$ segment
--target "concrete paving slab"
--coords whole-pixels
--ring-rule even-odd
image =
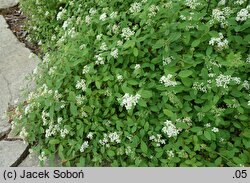
[[[7,120],[3,120],[2,117],[7,110],[9,105],[13,105],[15,99],[20,98],[20,88],[25,88],[28,83],[24,78],[33,71],[37,65],[39,61],[38,57],[29,58],[31,51],[26,48],[24,44],[19,42],[12,32],[8,29],[8,25],[3,17],[0,14],[0,87],[1,85],[0,94],[0,138],[4,136],[10,129],[10,125]],[[0,5],[2,1],[0,0]]]
[[[16,166],[27,156],[28,152],[28,145],[23,143],[23,141],[19,141],[19,140],[17,141],[0,141],[0,167],[5,167]]]
[[[18,4],[19,2],[19,0],[0,0],[0,9],[3,9],[12,7]]]

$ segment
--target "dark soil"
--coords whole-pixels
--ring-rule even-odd
[[[40,54],[40,49],[37,43],[32,43],[26,40],[28,33],[24,28],[25,26],[25,22],[27,21],[27,17],[24,16],[20,10],[18,6],[19,5],[10,8],[0,10],[0,15],[3,15],[9,27],[14,34],[18,39],[20,42],[24,43],[27,48],[28,48],[34,53],[38,55],[39,52]]]

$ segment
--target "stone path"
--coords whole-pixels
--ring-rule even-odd
[[[28,151],[29,147],[21,139],[15,138],[7,135],[11,130],[11,126],[7,119],[1,118],[7,110],[9,106],[13,105],[15,99],[20,98],[20,88],[26,86],[25,76],[32,72],[37,65],[39,60],[37,57],[29,58],[30,50],[26,48],[24,44],[19,42],[12,32],[8,28],[8,26],[3,16],[0,15],[0,88],[0,153],[0,167],[18,166],[21,162],[21,166],[38,166],[38,158],[33,156],[33,159],[27,158],[27,156],[31,157]],[[0,9],[6,8],[17,5],[18,0],[0,0]]]

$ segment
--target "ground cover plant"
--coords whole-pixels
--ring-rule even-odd
[[[38,152],[41,162],[58,153],[64,166],[250,166],[250,97],[249,93],[250,63],[249,45],[250,41],[250,6],[248,0],[227,1],[185,0],[145,0],[139,1],[105,0],[75,0],[67,1],[23,0],[20,7],[30,19],[27,25],[30,39],[40,43],[44,53],[42,62],[30,77],[37,85],[35,90],[27,94],[27,101],[17,107],[12,115],[14,128],[21,129],[20,135],[33,146],[34,151]]]

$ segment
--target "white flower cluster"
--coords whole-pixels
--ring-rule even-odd
[[[65,138],[66,135],[70,133],[69,132],[66,128],[62,129],[60,131],[60,136],[63,138]]]
[[[82,74],[87,74],[90,70],[90,66],[86,65],[85,65],[82,71]]]
[[[77,105],[82,105],[83,103],[86,99],[86,97],[82,95],[77,95],[76,97],[76,101]]]
[[[245,0],[236,0],[234,3],[234,4],[241,5],[245,3],[247,1]]]
[[[172,61],[172,57],[164,57],[163,60],[163,65],[165,66],[171,63]]]
[[[105,146],[109,147],[109,143],[108,145],[109,142],[114,143],[114,142],[118,144],[119,143],[121,142],[120,137],[120,135],[116,132],[112,132],[114,133],[110,133],[108,134],[104,133],[104,136],[102,140],[99,140],[99,143],[102,145],[107,145]]]
[[[118,12],[113,12],[110,14],[110,18],[113,19],[117,17],[118,16]]]
[[[186,123],[188,126],[192,126],[192,121],[190,117],[185,117],[183,118],[179,118],[175,121],[178,122]]]
[[[163,138],[162,140],[162,135],[160,134],[155,135],[157,136],[154,135],[150,136],[149,139],[150,140],[155,142],[157,147],[160,147],[162,143],[163,144],[166,144],[166,142]]]
[[[25,128],[25,127],[23,127],[19,135],[23,140],[27,140],[26,139],[28,135],[28,133]]]
[[[250,63],[250,56],[249,54],[246,60],[246,63]]]
[[[248,10],[249,9],[241,9],[237,14],[236,18],[234,19],[237,21],[244,21],[248,19],[249,17],[250,19],[250,14]],[[249,8],[250,10],[250,7]]]
[[[200,83],[196,82],[194,83],[192,88],[198,91],[200,91],[206,93],[207,93],[208,89],[212,87],[208,84],[206,84],[203,82]]]
[[[137,13],[141,11],[142,4],[140,3],[134,2],[136,3],[131,4],[130,8],[129,9],[130,12],[133,13]]]
[[[108,14],[105,13],[101,14],[99,19],[102,21],[105,21],[107,19],[107,15]]]
[[[98,65],[103,65],[104,63],[104,57],[103,59],[102,54],[97,54],[99,55],[95,55],[95,60],[96,58],[95,64]]]
[[[117,76],[117,80],[120,82],[124,81],[123,80],[123,76],[119,74]]]
[[[195,8],[201,4],[197,1],[199,0],[185,0],[185,5],[192,9],[197,9]]]
[[[113,58],[117,59],[118,57],[118,49],[117,48],[115,49],[113,51],[112,50],[110,54]]]
[[[243,87],[248,90],[250,87],[249,82],[246,80],[244,80],[244,82],[242,84]]]
[[[228,40],[226,39],[223,40],[224,37],[222,33],[219,33],[219,37],[212,37],[210,41],[209,40],[209,45],[216,46],[219,51],[220,51],[228,47]]]
[[[156,15],[159,10],[159,7],[155,5],[151,5],[149,9],[149,15],[148,13],[149,17],[152,17]]]
[[[76,85],[76,89],[81,89],[83,91],[87,90],[86,89],[86,83],[84,79],[79,80],[81,81],[77,81]]]
[[[160,83],[165,84],[163,85],[167,87],[170,86],[176,86],[177,84],[177,82],[175,81],[170,80],[172,79],[173,75],[169,74],[168,74],[166,78],[166,76],[162,76],[160,79]]]
[[[137,94],[134,96],[127,93],[125,93],[125,94],[122,98],[121,106],[125,106],[126,110],[129,110],[138,103],[138,101],[141,97],[141,95]]]
[[[57,20],[61,20],[64,15],[66,14],[66,9],[62,9],[61,7],[59,8],[63,10],[61,11],[59,11],[56,18]]]
[[[232,77],[230,75],[226,75],[220,74],[221,75],[217,76],[216,81],[216,86],[218,87],[222,87],[226,89],[230,83]]]
[[[167,150],[167,154],[169,158],[171,158],[175,157],[175,155],[173,151],[171,150]]]
[[[44,162],[47,160],[47,156],[46,158],[45,153],[43,150],[40,155],[38,157],[39,161]]]
[[[91,140],[93,137],[94,133],[93,132],[89,132],[87,135],[87,138]]]
[[[136,64],[134,68],[136,70],[140,69],[141,67],[141,65],[140,64]]]
[[[132,152],[131,147],[129,146],[127,146],[125,150],[125,154],[128,155]]]
[[[84,141],[84,142],[81,147],[80,149],[80,153],[81,151],[82,153],[86,150],[85,149],[89,147],[88,141]]]
[[[212,16],[213,20],[214,20],[220,23],[221,27],[226,27],[224,26],[228,25],[228,23],[226,19],[229,17],[232,12],[233,11],[229,8],[231,7],[226,7],[221,10],[219,8],[213,9],[212,14]]]
[[[108,50],[107,44],[103,42],[100,47],[101,52],[102,51],[104,51]]]
[[[210,130],[215,133],[219,132],[219,129],[215,127],[214,127]]]
[[[122,32],[121,36],[125,38],[127,40],[136,33],[133,31],[128,27],[127,28],[123,28],[122,31]]]
[[[164,127],[162,128],[162,132],[165,133],[166,133],[169,138],[177,136],[179,133],[179,131],[176,127],[172,122],[173,121],[167,120],[164,122]]]

